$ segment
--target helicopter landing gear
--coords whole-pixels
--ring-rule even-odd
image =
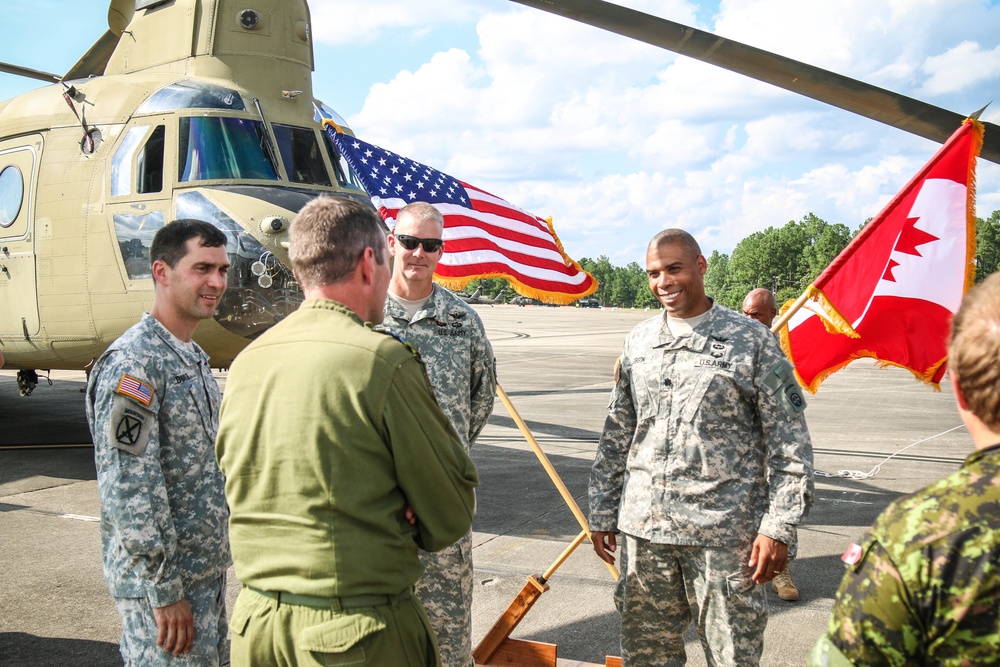
[[[35,370],[31,369],[18,371],[16,378],[20,396],[29,396],[37,385],[38,383],[38,376]]]

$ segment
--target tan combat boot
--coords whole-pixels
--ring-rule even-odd
[[[788,601],[795,601],[799,600],[799,592],[791,578],[787,566],[786,569],[776,574],[772,581],[772,588],[781,600]]]

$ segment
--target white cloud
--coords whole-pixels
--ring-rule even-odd
[[[922,69],[930,75],[920,89],[927,95],[945,94],[962,90],[970,86],[1000,78],[1000,45],[988,50],[983,49],[978,43],[965,41],[939,55],[931,57],[926,60]]]
[[[607,254],[618,264],[638,260],[649,236],[667,226],[681,226],[695,233],[707,249],[728,252],[746,234],[812,213],[853,228],[877,213],[935,151],[933,143],[733,73],[595,29],[509,3],[502,9],[493,3],[477,15],[478,51],[446,50],[371,88],[362,110],[349,120],[361,136],[433,165],[541,215],[551,215],[568,252],[574,257]],[[955,77],[956,65],[971,56],[997,73],[995,42],[1000,30],[1000,11],[971,0],[902,0],[873,5],[859,0],[804,6],[785,0],[723,0],[711,29],[729,37],[915,96],[937,96],[936,103],[958,109],[971,104],[985,78]],[[1000,207],[1000,167],[980,166],[980,212]],[[630,5],[692,26],[696,21],[692,4],[668,4],[649,1]]]

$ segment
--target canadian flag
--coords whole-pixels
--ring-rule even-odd
[[[804,303],[781,331],[782,346],[795,367],[800,384],[813,394],[825,378],[857,358],[871,357],[886,365],[906,368],[923,381],[937,387],[945,371],[947,337],[950,323],[974,277],[975,235],[975,162],[982,144],[983,126],[967,119],[909,184],[881,211],[809,287],[801,299]]]

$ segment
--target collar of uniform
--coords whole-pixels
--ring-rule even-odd
[[[451,307],[459,307],[463,305],[460,299],[448,291],[434,283],[431,296],[421,309],[415,314],[412,322],[417,322],[423,319],[433,319],[437,323],[442,325],[447,323],[447,313]]]
[[[985,458],[1000,458],[1000,443],[999,443],[980,449],[976,450],[969,454],[964,463],[963,466],[968,466],[976,463]]]
[[[166,343],[181,359],[185,365],[196,365],[202,362],[207,362],[208,356],[194,341],[189,345],[182,341],[173,334],[154,317],[148,313],[144,313],[142,321],[143,326]]]
[[[668,350],[686,348],[695,351],[703,351],[708,342],[708,338],[714,329],[717,310],[714,300],[710,298],[711,306],[707,313],[707,317],[688,335],[676,337],[671,333],[666,321],[667,315],[665,311],[662,315],[658,343],[653,347],[663,347]]]
[[[364,326],[365,324],[355,312],[343,304],[332,299],[320,298],[306,299],[299,305],[299,310],[326,310],[342,314],[349,317],[360,325]]]

